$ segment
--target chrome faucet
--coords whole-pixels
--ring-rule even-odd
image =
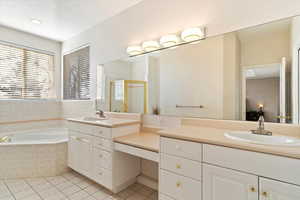
[[[259,119],[258,120],[258,128],[255,130],[251,130],[251,133],[261,135],[272,136],[272,132],[265,130],[264,125],[264,119],[263,115],[260,115]]]
[[[101,118],[105,118],[107,116],[104,115],[104,111],[100,110],[98,110],[97,112],[96,110],[96,115],[100,116],[98,117]]]

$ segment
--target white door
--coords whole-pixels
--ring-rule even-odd
[[[206,164],[203,164],[203,199],[206,200],[258,200],[258,177],[256,176],[236,171],[218,167]]]
[[[280,71],[280,117],[280,123],[286,123],[286,90],[286,59],[284,56],[282,59]]]
[[[299,200],[300,198],[300,187],[290,184],[284,183],[277,181],[267,179],[263,178],[259,178],[260,192],[260,200]]]

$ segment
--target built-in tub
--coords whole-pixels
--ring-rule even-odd
[[[68,170],[67,163],[67,149],[68,133],[67,129],[62,128],[56,129],[46,129],[34,130],[10,133],[1,133],[0,138],[6,137],[5,142],[0,142],[0,179],[9,178],[41,177],[42,176],[53,176],[58,175]]]

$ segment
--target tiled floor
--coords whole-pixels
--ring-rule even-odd
[[[61,176],[41,178],[22,179],[4,180],[0,180],[0,200],[157,200],[158,196],[157,192],[145,186],[136,183],[128,188],[115,195],[110,192],[102,187],[74,172],[69,172]]]

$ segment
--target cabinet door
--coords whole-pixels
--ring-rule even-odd
[[[78,150],[78,154],[77,156],[78,160],[78,164],[79,172],[89,177],[91,175],[92,171],[92,164],[93,146],[92,141],[90,137],[83,135],[82,135],[78,137],[79,143]]]
[[[203,164],[203,199],[206,200],[258,200],[258,177],[256,176],[243,173],[236,171],[214,166],[205,164]]]
[[[300,187],[290,184],[284,183],[277,181],[261,178],[259,179],[260,183],[260,200],[299,200],[300,198]]]
[[[78,148],[80,144],[78,140],[78,136],[75,132],[71,132],[70,130],[69,134],[68,151],[68,166],[73,169],[77,171],[79,170],[79,166],[78,165],[79,161],[78,152]]]

